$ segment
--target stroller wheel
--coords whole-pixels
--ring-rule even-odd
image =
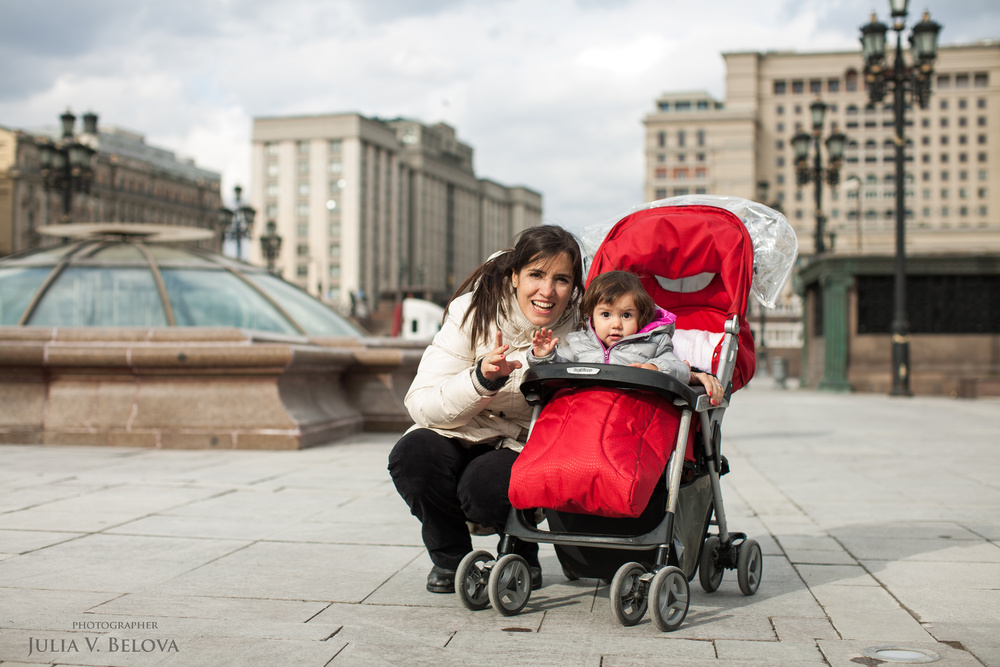
[[[531,580],[529,567],[525,559],[517,554],[507,554],[500,558],[497,562],[489,576],[488,585],[488,594],[490,602],[501,615],[510,616],[518,614],[525,606],[530,596],[531,590]]]
[[[456,592],[463,605],[470,610],[479,610],[489,606],[488,581],[492,564],[494,560],[490,552],[479,550],[467,554],[460,563],[455,573]]]
[[[721,583],[723,577],[724,569],[719,562],[719,557],[720,541],[717,536],[713,535],[707,538],[703,545],[701,557],[699,565],[699,577],[701,585],[704,591],[711,593],[717,590]]]
[[[744,595],[749,596],[756,593],[760,584],[762,572],[762,554],[758,543],[752,539],[746,539],[739,548],[739,554],[737,560],[737,570],[739,586]]]
[[[650,585],[650,609],[652,618],[657,627],[662,631],[669,632],[679,628],[686,616],[689,605],[689,585],[686,577],[680,568],[673,566],[668,566],[657,572]]]
[[[609,594],[612,610],[617,620],[624,626],[632,626],[639,622],[645,614],[647,607],[647,587],[639,578],[647,572],[643,566],[634,562],[630,562],[623,565],[619,568],[611,582]]]

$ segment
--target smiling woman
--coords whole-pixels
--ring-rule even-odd
[[[534,332],[543,326],[563,337],[578,326],[577,304],[583,289],[581,250],[572,234],[557,226],[530,227],[519,235],[513,248],[495,254],[464,282],[448,306],[445,322],[422,357],[417,373],[404,402],[415,424],[398,442],[389,456],[389,469],[397,490],[423,525],[422,536],[433,565],[427,580],[427,590],[438,593],[454,592],[455,569],[472,547],[468,523],[496,532],[502,529],[510,507],[507,492],[511,466],[526,439],[532,411],[519,390]],[[536,543],[519,543],[516,549],[529,563],[533,585],[541,585]]]

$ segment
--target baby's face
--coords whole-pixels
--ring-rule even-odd
[[[631,295],[624,295],[611,304],[603,303],[596,306],[592,315],[592,324],[598,337],[606,347],[610,347],[623,338],[638,332],[638,312]]]

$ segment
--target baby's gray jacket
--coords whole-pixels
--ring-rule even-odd
[[[640,331],[622,339],[610,347],[606,347],[597,336],[588,317],[586,330],[573,332],[566,336],[566,347],[556,349],[546,357],[536,357],[532,348],[528,351],[527,359],[530,366],[547,363],[607,363],[625,365],[636,363],[652,363],[662,372],[666,373],[685,383],[690,382],[690,367],[673,353],[672,335],[675,329],[676,316],[658,307],[655,318]]]

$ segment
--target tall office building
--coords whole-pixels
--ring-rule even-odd
[[[381,120],[350,113],[315,116],[256,118],[253,127],[252,181],[251,202],[258,211],[254,234],[257,239],[271,220],[284,240],[276,266],[285,278],[354,313],[379,309],[380,304],[408,294],[440,302],[449,298],[457,286],[491,253],[508,245],[516,232],[541,223],[542,195],[525,187],[508,187],[474,175],[472,147],[458,140],[454,128],[442,123],[430,126],[408,119]],[[262,261],[258,242],[251,244],[251,261]]]
[[[828,105],[822,138],[829,136],[834,125],[848,137],[838,187],[823,183],[822,208],[827,218],[825,244],[829,254],[892,255],[895,247],[895,132],[891,95],[882,104],[870,106],[863,78],[861,50],[828,53],[748,52],[723,54],[727,68],[725,100],[716,100],[705,92],[661,94],[654,111],[645,117],[646,200],[696,193],[731,195],[759,200],[759,182],[768,183],[767,204],[781,208],[798,235],[801,256],[814,253],[815,208],[812,182],[797,187],[791,139],[801,129],[811,131],[810,104],[818,98]],[[907,254],[1000,252],[1000,42],[993,40],[966,45],[941,47],[935,61],[929,108],[909,107],[905,113]],[[769,349],[802,347],[801,302],[789,285],[778,309],[767,314],[766,342]],[[752,299],[753,326],[759,336],[761,310]],[[823,166],[829,165],[823,148]]]

